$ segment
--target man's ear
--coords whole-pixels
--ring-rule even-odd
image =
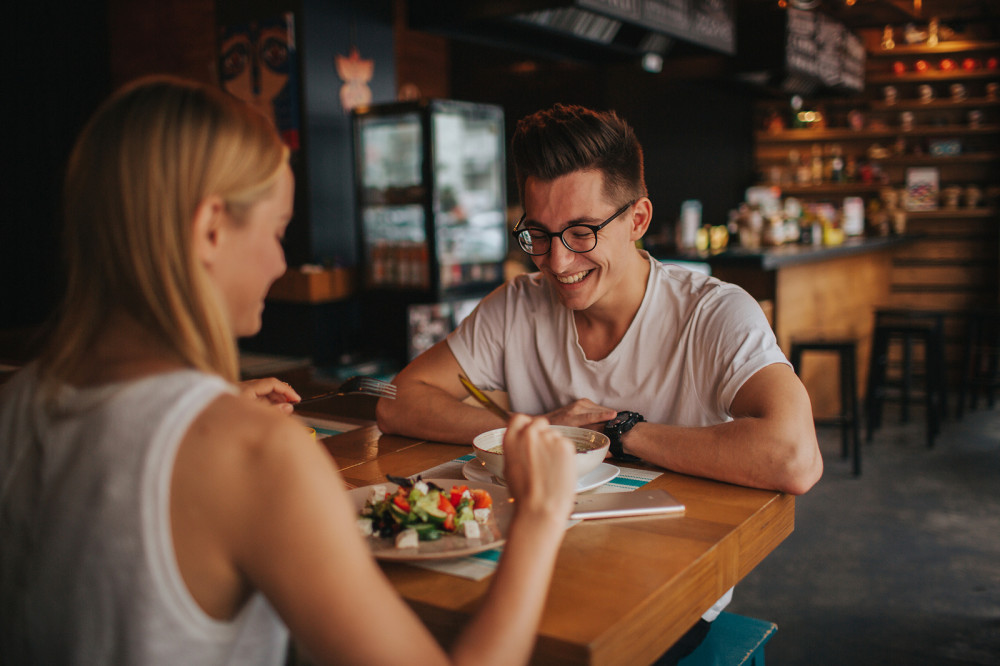
[[[199,260],[207,266],[213,264],[220,248],[226,213],[225,202],[218,195],[212,195],[203,200],[196,209],[193,221],[193,236],[194,250]]]
[[[635,208],[632,218],[631,240],[636,241],[642,238],[648,230],[652,217],[652,205],[649,197],[642,197],[634,204]]]

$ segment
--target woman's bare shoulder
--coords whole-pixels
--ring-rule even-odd
[[[296,453],[311,452],[318,448],[307,433],[306,427],[297,419],[270,406],[238,395],[223,394],[209,404],[193,423],[186,436],[182,447],[193,449],[192,453],[204,466],[217,467],[221,474],[235,466],[245,472],[254,467],[289,463],[294,459],[301,459]]]

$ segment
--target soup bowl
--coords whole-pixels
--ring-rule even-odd
[[[578,479],[593,471],[604,459],[609,449],[610,439],[602,433],[584,428],[558,425],[551,426],[551,428],[560,432],[576,446],[575,464]],[[503,479],[504,461],[502,446],[506,428],[500,428],[482,433],[474,438],[473,444],[476,457],[481,460],[488,471],[499,479]]]

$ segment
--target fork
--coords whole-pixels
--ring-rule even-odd
[[[395,384],[367,376],[354,376],[345,381],[338,389],[309,397],[297,402],[296,406],[328,398],[352,394],[360,394],[373,396],[381,398],[395,399],[397,390]]]

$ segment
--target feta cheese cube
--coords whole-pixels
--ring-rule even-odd
[[[414,488],[421,492],[423,494],[427,494],[429,490],[429,486],[424,481],[418,481],[414,484]]]
[[[368,500],[374,504],[383,501],[388,495],[386,485],[378,484],[371,487]]]
[[[419,538],[417,532],[411,528],[407,528],[397,534],[395,540],[395,547],[399,549],[410,548],[418,548]]]
[[[481,535],[479,525],[476,521],[469,521],[462,524],[463,534],[467,539],[479,539]]]
[[[371,519],[367,518],[359,518],[357,521],[358,528],[363,536],[368,536],[372,535],[373,531],[373,523]]]
[[[461,495],[461,499],[472,499],[472,497],[471,492],[467,488]]]
[[[478,509],[474,509],[473,513],[476,521],[481,524],[485,524],[488,520],[490,516],[491,512],[491,508],[482,508]]]

